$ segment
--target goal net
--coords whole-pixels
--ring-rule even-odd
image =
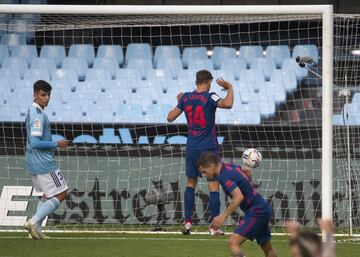
[[[43,223],[50,230],[133,231],[149,231],[158,226],[167,231],[179,232],[183,219],[183,197],[185,186],[185,149],[187,129],[184,113],[172,124],[166,123],[167,112],[177,104],[176,95],[181,92],[194,90],[195,72],[205,68],[212,72],[214,78],[222,77],[233,84],[235,93],[234,107],[230,110],[217,110],[216,117],[221,156],[226,161],[241,163],[242,150],[252,146],[261,151],[264,159],[261,165],[254,173],[254,181],[259,191],[271,204],[273,211],[271,223],[274,232],[282,232],[284,219],[295,219],[305,226],[316,227],[315,219],[321,216],[322,186],[321,166],[322,148],[322,80],[314,72],[321,75],[323,66],[322,16],[313,14],[276,15],[272,14],[253,15],[237,14],[146,14],[140,15],[88,14],[32,14],[3,14],[0,21],[2,51],[0,87],[4,93],[1,97],[0,132],[0,229],[19,229],[22,223],[34,213],[39,196],[24,169],[25,113],[32,100],[32,85],[37,78],[49,81],[53,87],[50,103],[45,110],[52,124],[53,140],[64,138],[74,141],[70,147],[56,152],[58,164],[70,187],[69,195],[59,209]],[[347,144],[345,134],[346,126],[336,126],[334,130],[334,217],[341,232],[348,232],[350,209],[352,213],[354,229],[359,227],[357,170],[355,148],[351,145],[352,207],[349,200]],[[351,62],[347,59],[339,61],[340,52],[350,56],[350,51],[358,47],[355,30],[349,29],[358,22],[355,18],[342,16],[335,19],[335,82],[344,87],[343,70],[352,70],[348,75],[349,86],[356,87],[356,56]],[[210,215],[208,205],[209,199],[206,179],[200,179],[197,188],[193,219],[196,231],[206,232]],[[310,56],[316,64],[308,66],[310,70],[300,68],[294,59],[299,56]],[[225,230],[230,233],[243,214],[237,210],[225,224]],[[350,143],[356,144],[356,127],[350,127]],[[225,94],[214,81],[211,89],[221,96]],[[221,200],[223,210],[228,200],[222,193]],[[354,40],[343,41],[353,34]]]

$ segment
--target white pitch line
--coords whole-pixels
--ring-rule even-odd
[[[217,239],[195,238],[147,238],[127,237],[52,237],[48,239],[45,239],[45,241],[50,240],[135,240],[140,241],[144,240],[147,241],[210,241],[226,242],[229,240],[227,239]],[[341,240],[335,242],[338,244],[350,244],[359,245],[359,244],[356,239],[351,239],[347,240]],[[0,239],[28,239],[27,236],[0,236]],[[284,243],[288,242],[288,240],[280,239],[272,239],[272,242],[277,242]]]

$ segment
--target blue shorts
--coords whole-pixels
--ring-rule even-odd
[[[234,233],[238,234],[252,241],[252,240],[256,239],[256,240],[259,245],[263,245],[266,242],[271,239],[271,234],[269,224],[271,217],[272,212],[271,207],[267,202],[252,207],[246,212],[244,217],[240,221],[238,226],[234,231]]]
[[[210,151],[220,156],[218,148],[212,148],[214,149],[209,149],[201,150],[197,149],[191,150],[186,149],[185,159],[186,165],[186,176],[189,178],[193,178],[202,177],[202,176],[201,172],[197,169],[197,162],[200,156],[203,152]],[[208,181],[214,181],[217,179],[216,178],[209,180],[208,178]]]

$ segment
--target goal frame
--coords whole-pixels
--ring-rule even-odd
[[[281,5],[277,6],[273,5],[235,5],[227,6],[222,5],[216,6],[201,5],[188,6],[184,5],[178,6],[153,5],[149,6],[141,5],[129,5],[125,6],[119,5],[106,5],[101,7],[94,5],[4,5],[0,5],[0,13],[25,14],[29,13],[36,14],[77,14],[126,15],[158,15],[165,14],[169,15],[174,14],[237,14],[249,14],[253,15],[260,14],[316,14],[322,16],[322,66],[323,70],[322,85],[322,149],[321,172],[321,187],[322,218],[331,219],[333,210],[332,204],[333,176],[332,162],[333,146],[332,138],[333,136],[332,119],[333,107],[333,5]]]

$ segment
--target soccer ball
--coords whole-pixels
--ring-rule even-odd
[[[260,164],[262,160],[262,156],[260,152],[254,148],[248,148],[243,152],[242,159],[243,164],[247,167],[252,168],[257,168]]]

